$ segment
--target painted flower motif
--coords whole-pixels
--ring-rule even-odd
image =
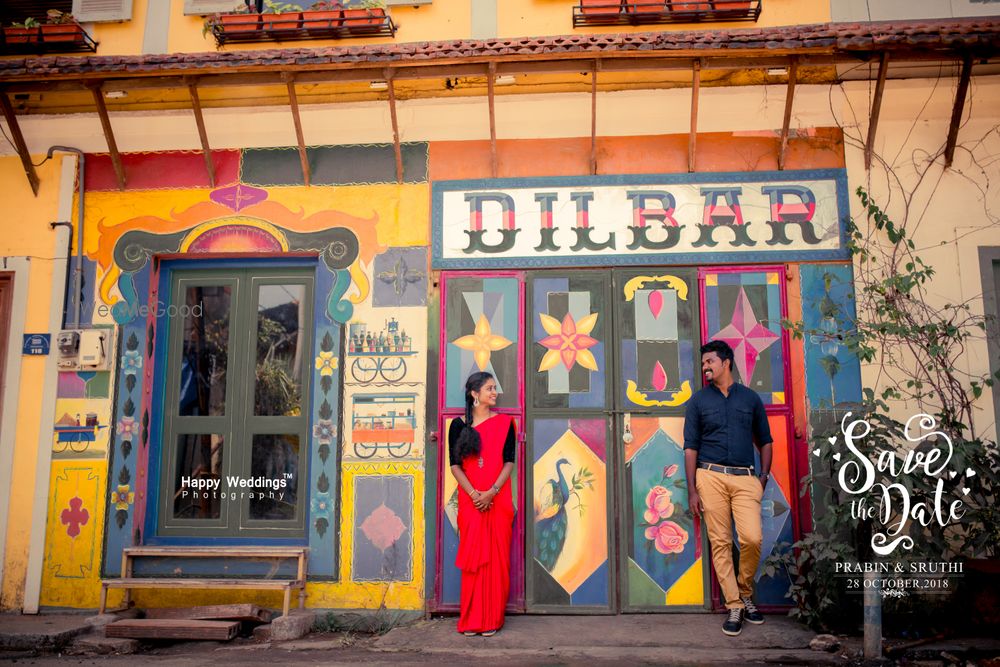
[[[315,368],[320,371],[320,376],[331,376],[338,367],[339,360],[332,351],[328,352],[321,350],[315,360]]]
[[[311,501],[311,513],[316,517],[328,517],[332,512],[332,499],[329,493],[319,492]]]
[[[645,534],[646,538],[653,541],[656,550],[663,554],[680,553],[684,551],[684,546],[688,540],[688,534],[683,528],[673,521],[663,521],[659,525],[650,527],[646,529]]]
[[[118,434],[123,436],[123,439],[131,438],[136,436],[138,432],[137,424],[133,417],[123,416],[118,423],[116,430]]]
[[[136,375],[142,367],[142,358],[138,350],[126,350],[123,355],[123,362],[122,360],[123,369],[126,375]]]
[[[654,524],[661,519],[669,518],[674,513],[674,506],[671,500],[671,491],[662,486],[658,485],[652,488],[647,495],[646,500],[647,509],[645,511],[643,516],[646,523],[650,524]]]
[[[130,491],[130,485],[118,485],[117,490],[112,493],[112,500],[115,504],[116,509],[121,510],[128,510],[129,505],[133,503],[134,499],[134,493]]]
[[[547,371],[555,367],[561,361],[568,371],[575,364],[592,371],[598,371],[597,361],[589,348],[598,345],[598,341],[589,335],[596,324],[599,313],[592,313],[575,322],[570,313],[566,314],[561,324],[555,318],[543,313],[539,313],[540,321],[548,336],[538,342],[547,350],[540,363],[538,372]]]
[[[668,478],[672,477],[677,472],[678,468],[678,464],[672,464],[664,467],[663,472],[663,477]]]
[[[314,427],[313,434],[320,444],[324,444],[328,445],[332,442],[336,435],[334,424],[331,420],[324,419],[320,419]]]
[[[476,364],[481,371],[485,371],[490,362],[492,352],[501,350],[512,344],[510,340],[500,335],[493,333],[488,319],[485,314],[481,314],[473,333],[456,339],[451,343],[460,349],[473,352],[473,357]]]

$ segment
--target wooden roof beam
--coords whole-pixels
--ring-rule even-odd
[[[701,76],[701,64],[700,60],[695,60],[692,64],[692,87],[691,110],[689,138],[688,172],[695,172],[696,145],[698,110]]]
[[[6,92],[0,90],[0,106],[7,124],[11,132],[14,145],[21,160],[24,171],[34,195],[37,196],[40,182],[25,141],[16,118],[15,112]]]
[[[295,73],[285,72],[282,77],[286,84],[293,120],[304,183],[306,186],[310,186],[311,180],[311,173],[307,154],[295,87]]]
[[[498,178],[498,164],[495,111],[495,92],[496,62],[491,62],[488,67],[487,74],[487,93],[488,99],[489,121],[491,156],[491,173],[493,178]]]
[[[103,94],[102,83],[98,81],[90,81],[85,84],[91,91],[106,140],[118,183],[119,190],[124,191],[126,186],[126,176],[124,168],[113,132]]]
[[[209,143],[197,86],[197,79],[192,79],[188,81],[188,88],[202,149],[211,187],[216,187],[216,173]]]
[[[869,123],[868,133],[865,145],[864,155],[865,169],[870,170],[874,142],[876,135],[888,67],[889,57],[887,52],[883,52],[880,56],[877,78],[872,104]]]
[[[970,82],[973,59],[971,55],[966,55],[963,60],[954,107],[945,148],[945,164],[946,168],[952,165],[960,125]]]
[[[778,169],[783,170],[784,166],[789,134],[791,117],[794,98],[795,89],[797,81],[797,74],[798,64],[797,59],[793,57],[790,60],[788,67],[788,81],[787,85],[780,145],[778,159]]]
[[[395,71],[391,68],[387,68],[382,72],[388,86],[388,97],[390,109],[390,116],[392,128],[396,168],[396,178],[398,183],[403,183],[403,164],[401,152],[401,148],[394,84]]]

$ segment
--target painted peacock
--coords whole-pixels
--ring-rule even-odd
[[[565,542],[567,526],[567,517],[566,506],[570,493],[569,485],[561,469],[565,465],[571,465],[567,459],[561,457],[555,465],[558,481],[550,478],[542,487],[535,504],[535,537],[534,556],[544,566],[547,571],[551,572],[561,554]]]

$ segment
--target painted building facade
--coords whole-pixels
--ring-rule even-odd
[[[4,609],[94,608],[103,578],[118,576],[123,548],[138,545],[308,545],[307,607],[452,611],[458,602],[456,491],[441,435],[462,411],[461,386],[474,369],[496,374],[501,405],[520,425],[511,610],[613,612],[711,609],[716,596],[702,529],[687,515],[681,438],[685,403],[698,387],[700,342],[719,337],[734,345],[739,376],[766,404],[776,451],[764,502],[764,555],[810,531],[813,509],[799,482],[810,470],[809,434],[833,407],[860,401],[863,369],[831,335],[792,339],[782,319],[818,330],[852,314],[853,267],[845,219],[859,213],[855,187],[890,195],[898,183],[865,166],[865,148],[881,54],[893,60],[872,150],[907,181],[920,178],[913,154],[936,155],[948,132],[962,59],[977,56],[953,165],[933,172],[941,184],[922,204],[940,223],[920,231],[944,263],[958,261],[962,280],[941,285],[941,299],[980,299],[995,266],[997,155],[996,19],[944,20],[912,38],[899,25],[828,26],[829,19],[869,20],[836,3],[765,0],[750,29],[723,13],[719,30],[691,30],[691,23],[588,26],[583,4],[530,0],[499,4],[443,0],[389,6],[396,35],[339,34],[303,47],[263,41],[212,46],[191,3],[133,1],[128,21],[86,24],[99,44],[96,56],[5,56],[0,71],[10,109],[5,127],[33,168],[9,145],[0,161],[9,212],[2,252],[11,287],[0,453]],[[137,574],[155,576],[266,575],[264,564],[162,558]],[[233,600],[280,601],[274,594],[163,590],[136,592],[137,605],[173,606]],[[85,368],[58,355],[58,332],[65,330],[102,333],[108,362]],[[761,603],[783,606],[785,584],[760,572]],[[21,355],[23,334],[51,334],[49,355]],[[981,433],[996,433],[991,396],[983,396]],[[969,357],[970,368],[990,364],[985,340]],[[944,72],[931,79],[918,65],[928,62]],[[725,3],[691,3],[709,14]]]

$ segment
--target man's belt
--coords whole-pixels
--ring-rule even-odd
[[[699,463],[697,467],[731,475],[744,476],[755,474],[752,467],[741,467],[727,466],[710,463]]]

